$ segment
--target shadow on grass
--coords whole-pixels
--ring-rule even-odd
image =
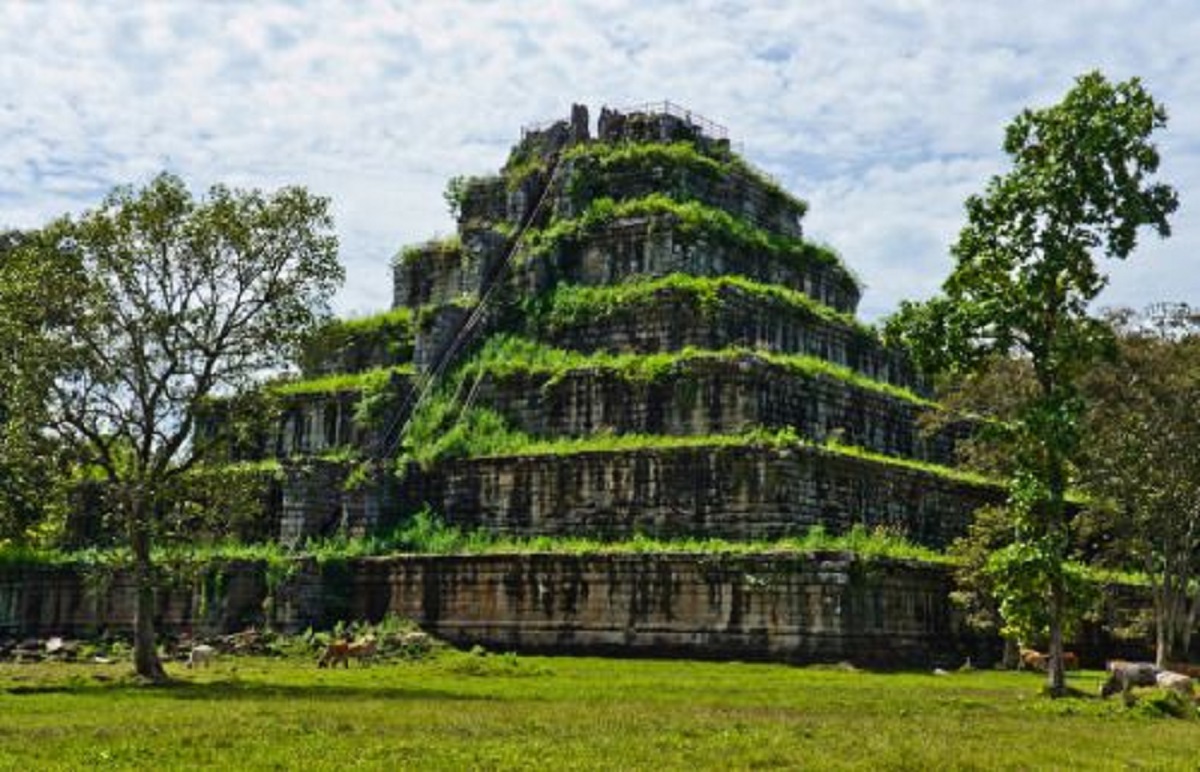
[[[12,686],[0,691],[15,696],[62,694],[73,695],[89,695],[120,692],[162,696],[184,700],[216,701],[221,700],[263,699],[345,700],[349,698],[385,700],[430,700],[468,702],[497,701],[496,697],[485,695],[474,695],[417,686],[409,687],[383,687],[315,684],[311,685],[275,684],[233,679],[199,683],[179,680],[153,685],[138,683],[131,678],[109,683],[74,679],[67,683]]]

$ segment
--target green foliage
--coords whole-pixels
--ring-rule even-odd
[[[411,358],[413,345],[414,323],[412,310],[405,308],[399,308],[363,318],[334,321],[318,329],[304,345],[300,362],[302,371],[312,373],[331,368],[341,371],[360,371],[381,360],[386,364],[397,365]]]
[[[462,176],[454,176],[448,180],[446,188],[442,194],[447,206],[448,211],[452,219],[456,221],[461,217],[462,207],[469,184],[469,178]]]
[[[198,415],[213,395],[241,393],[257,385],[263,373],[277,370],[294,358],[303,339],[329,315],[329,300],[343,278],[327,200],[290,187],[269,195],[214,186],[202,200],[196,200],[179,178],[162,173],[140,189],[116,188],[96,210],[50,223],[32,243],[41,262],[74,266],[74,273],[48,289],[69,305],[60,324],[42,326],[37,335],[54,352],[52,399],[43,428],[69,448],[75,462],[101,467],[113,485],[137,568],[136,660],[140,674],[158,681],[164,673],[153,647],[153,569],[150,549],[159,513],[173,482],[202,460],[210,444],[190,442]]]
[[[86,278],[78,261],[53,255],[53,237],[42,233],[0,232],[0,543],[35,544],[52,537],[66,509],[64,483],[71,465],[66,446],[43,428],[50,419],[52,382],[65,366],[70,346],[59,334],[69,322],[73,301],[86,288]]]
[[[1098,588],[1089,578],[1086,568],[1079,563],[1062,560],[1063,549],[1045,538],[1015,541],[997,550],[988,558],[985,570],[992,582],[1003,624],[1000,634],[1019,641],[1047,640],[1052,619],[1046,600],[1056,582],[1061,583],[1064,600],[1059,620],[1064,638],[1071,638],[1081,618],[1094,608],[1098,599]]]
[[[1109,319],[1117,331],[1117,356],[1088,372],[1082,390],[1091,400],[1084,427],[1087,436],[1081,465],[1084,482],[1099,501],[1085,520],[1088,540],[1098,559],[1111,566],[1142,571],[1153,587],[1158,663],[1185,659],[1200,610],[1200,501],[1200,461],[1194,453],[1180,451],[1200,443],[1200,416],[1195,408],[1200,401],[1200,328],[1194,311],[1185,305],[1163,306],[1142,316],[1127,311],[1112,314]]]
[[[629,315],[635,318],[647,308],[669,298],[681,298],[706,314],[712,314],[729,298],[740,295],[781,309],[798,318],[816,320],[851,330],[862,338],[876,339],[875,332],[855,319],[852,315],[841,313],[800,292],[778,285],[764,284],[739,276],[702,277],[676,273],[664,277],[600,286],[558,284],[549,295],[529,300],[527,310],[534,324],[551,331],[571,327],[588,325],[616,315]]]
[[[688,367],[708,363],[741,364],[759,363],[800,376],[831,379],[917,405],[932,407],[932,403],[905,388],[871,379],[844,366],[813,356],[775,353],[741,348],[731,348],[715,351],[688,348],[680,351],[651,354],[616,354],[601,352],[587,354],[548,346],[521,337],[502,335],[491,338],[478,355],[462,368],[463,376],[476,377],[482,372],[496,378],[538,376],[547,378],[550,386],[573,372],[586,370],[604,372],[634,383],[658,382],[670,378],[685,376]]]
[[[679,202],[659,192],[645,197],[617,202],[609,198],[594,199],[578,218],[555,221],[545,229],[526,231],[524,260],[533,260],[545,255],[562,243],[578,242],[603,230],[618,220],[638,218],[670,218],[676,235],[685,240],[707,240],[768,258],[784,261],[804,270],[822,267],[834,270],[848,291],[858,292],[859,283],[831,249],[802,240],[767,231],[729,213],[694,201]]]
[[[784,205],[794,206],[801,215],[808,206],[791,196],[776,183],[732,153],[706,152],[692,142],[680,141],[670,143],[594,142],[575,145],[564,151],[562,161],[571,162],[575,171],[569,181],[568,193],[577,204],[587,203],[604,190],[610,177],[618,179],[632,175],[671,174],[688,173],[715,182],[732,176],[750,180],[769,197]],[[656,186],[661,187],[666,183],[660,179]]]
[[[415,371],[412,365],[397,366],[376,368],[358,373],[337,373],[310,379],[276,382],[269,387],[274,393],[283,396],[342,393],[347,392],[362,393],[386,387],[394,378],[412,375]]]
[[[1122,260],[1134,250],[1139,229],[1148,225],[1163,236],[1169,235],[1168,218],[1178,206],[1173,188],[1151,180],[1160,160],[1149,135],[1166,123],[1166,113],[1135,79],[1113,85],[1095,71],[1081,77],[1059,105],[1020,114],[1006,129],[1004,149],[1013,158],[1012,170],[991,180],[985,193],[967,199],[967,222],[952,250],[956,263],[939,296],[923,304],[906,303],[886,327],[890,337],[913,348],[915,362],[932,371],[955,373],[976,373],[998,359],[1027,360],[1035,387],[1008,425],[1006,449],[1013,460],[1011,499],[1017,522],[1017,542],[995,568],[1017,572],[1003,586],[1019,593],[1032,588],[1045,592],[1042,600],[1049,614],[1053,689],[1062,690],[1061,629],[1067,622],[1071,573],[1064,569],[1067,545],[1065,499],[1073,461],[1079,452],[1084,404],[1078,389],[1081,376],[1111,348],[1107,327],[1088,315],[1089,307],[1108,280],[1097,265],[1095,253]],[[1014,596],[1013,608],[1030,605]]]
[[[194,544],[228,539],[255,542],[271,539],[274,535],[266,530],[265,515],[270,505],[270,493],[282,478],[281,466],[275,459],[257,461],[198,465],[172,482],[169,488],[163,491],[164,502],[160,538],[169,545],[184,542]]]
[[[1167,690],[1156,690],[1135,703],[1136,712],[1148,718],[1156,719],[1167,717],[1195,721],[1199,716],[1195,703],[1176,692]]]
[[[542,157],[530,156],[515,162],[511,161],[505,165],[502,176],[509,191],[517,190],[532,176],[545,174],[548,169],[547,162]]]
[[[405,265],[420,261],[428,257],[436,259],[445,259],[461,257],[462,247],[460,237],[457,234],[442,238],[435,238],[426,242],[405,247],[399,252],[393,260],[394,265]]]

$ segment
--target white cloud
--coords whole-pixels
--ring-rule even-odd
[[[948,270],[947,246],[961,224],[962,200],[1003,167],[999,144],[1004,124],[1023,106],[1053,103],[1086,69],[1099,68],[1115,79],[1139,74],[1172,114],[1171,130],[1162,137],[1164,176],[1178,186],[1184,203],[1171,241],[1147,240],[1141,253],[1115,271],[1109,302],[1140,304],[1166,298],[1200,302],[1200,273],[1195,270],[1200,224],[1188,216],[1190,195],[1200,190],[1200,87],[1193,41],[1200,39],[1200,20],[1188,2],[982,3],[884,2],[636,2],[625,0],[490,2],[341,2],[228,4],[166,1],[140,4],[9,3],[0,33],[0,137],[0,224],[28,226],[92,205],[113,185],[144,180],[165,166],[200,188],[216,182],[267,188],[299,182],[333,198],[350,276],[339,306],[361,312],[387,305],[388,260],[401,245],[450,228],[440,195],[446,177],[496,169],[524,124],[566,115],[572,101],[618,105],[669,98],[727,125],[751,158],[812,204],[808,231],[836,247],[869,284],[862,311],[871,319],[892,309],[900,298],[928,295]]]

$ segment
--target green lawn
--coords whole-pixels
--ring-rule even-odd
[[[468,768],[627,769],[742,768],[1134,768],[1196,769],[1200,761],[1200,721],[1158,716],[1143,703],[1133,709],[1091,697],[1054,701],[1038,696],[1039,678],[1022,673],[884,674],[779,665],[522,657],[449,653],[429,661],[384,663],[338,671],[318,670],[310,659],[226,658],[203,672],[168,666],[181,682],[166,688],[137,687],[127,679],[128,665],[0,665],[0,769],[93,768]],[[1095,694],[1099,673],[1071,674],[1074,687]]]

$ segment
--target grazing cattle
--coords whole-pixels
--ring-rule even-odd
[[[1184,662],[1168,662],[1166,669],[1172,672],[1179,673],[1190,677],[1194,679],[1200,679],[1200,665],[1195,665]]]
[[[190,669],[209,665],[216,659],[216,649],[210,645],[204,644],[200,644],[193,647],[190,651],[186,666]]]
[[[318,662],[319,668],[334,667],[341,662],[348,670],[350,658],[357,659],[360,663],[365,664],[372,660],[377,652],[377,642],[372,636],[362,640],[353,642],[345,640],[334,641],[327,646]]]
[[[1194,694],[1193,679],[1186,675],[1170,671],[1161,671],[1156,676],[1156,683],[1159,688],[1177,693],[1181,697],[1190,700],[1194,699]]]
[[[377,643],[375,638],[371,637],[364,638],[366,639],[349,644],[347,651],[347,657],[353,657],[358,659],[364,665],[373,660],[377,652]]]
[[[1051,662],[1051,656],[1032,649],[1022,648],[1020,652],[1019,669],[1029,669],[1047,673]],[[1079,670],[1079,662],[1077,654],[1069,651],[1064,651],[1062,656],[1064,670]]]
[[[1028,669],[1040,671],[1046,671],[1048,667],[1049,658],[1044,654],[1032,649],[1025,648],[1021,648],[1019,652],[1020,656],[1018,669]]]
[[[1128,699],[1130,691],[1134,686],[1157,686],[1157,677],[1161,671],[1154,664],[1146,662],[1128,662],[1121,660],[1114,660],[1107,663],[1106,667],[1109,677],[1101,687],[1100,694],[1105,698],[1120,691]]]
[[[318,661],[318,668],[335,667],[339,661],[347,668],[349,667],[349,650],[351,645],[349,641],[343,640],[338,640],[330,643],[324,651]]]

